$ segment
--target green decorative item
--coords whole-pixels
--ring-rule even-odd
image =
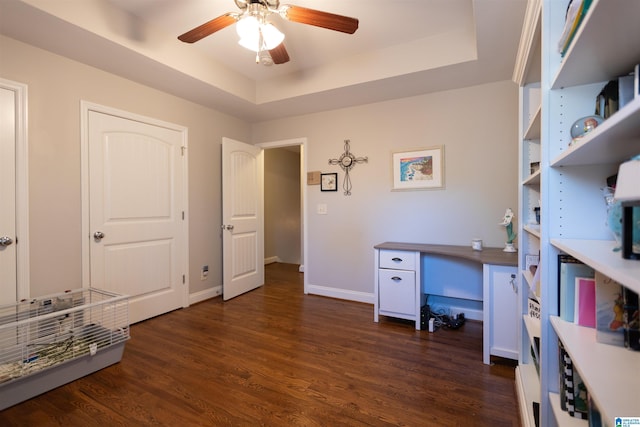
[[[518,234],[513,231],[513,225],[512,221],[514,216],[514,214],[511,208],[507,208],[504,216],[502,221],[499,225],[505,226],[507,234],[507,241],[505,247],[503,251],[508,252],[516,252],[516,250],[513,243]]]

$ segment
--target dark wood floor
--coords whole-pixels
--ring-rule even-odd
[[[272,264],[266,268],[267,282],[265,286],[227,302],[217,298],[133,325],[122,361],[96,373],[0,412],[0,426],[128,426],[147,425],[172,426],[519,426],[512,365],[503,362],[488,366],[482,363],[482,323],[468,321],[460,330],[415,331],[412,322],[382,318],[380,323],[373,323],[373,307],[369,305],[303,294],[302,276],[294,265]]]

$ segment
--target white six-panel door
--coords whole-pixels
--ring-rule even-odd
[[[88,110],[88,148],[89,222],[88,231],[91,286],[130,296],[130,322],[134,323],[188,305],[186,280],[187,266],[187,228],[185,220],[186,200],[184,180],[186,130],[174,129],[101,112]]]

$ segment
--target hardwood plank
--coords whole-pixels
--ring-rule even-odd
[[[506,361],[489,366],[482,364],[482,323],[469,321],[460,330],[416,331],[412,322],[382,317],[380,323],[373,323],[373,310],[370,305],[303,294],[302,276],[294,265],[272,264],[266,267],[267,285],[227,302],[217,298],[133,325],[122,362],[0,412],[0,426],[101,426],[105,425],[264,426],[519,426],[513,364]]]

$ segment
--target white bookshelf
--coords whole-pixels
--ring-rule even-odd
[[[519,324],[519,364],[516,370],[516,380],[521,417],[524,426],[535,426],[534,403],[541,403],[541,391],[540,378],[531,351],[535,347],[534,338],[540,338],[540,322],[530,318],[528,314],[528,297],[540,300],[533,288],[533,274],[525,268],[525,254],[538,254],[540,247],[540,226],[536,224],[533,208],[537,206],[540,198],[541,170],[531,172],[531,163],[541,161],[541,148],[540,144],[542,111],[541,68],[541,0],[532,0],[528,3],[513,80],[520,85],[519,130],[519,176],[518,237],[519,269],[521,273],[519,279],[519,310],[522,315]]]
[[[623,347],[605,344],[597,342],[595,329],[579,326],[563,320],[552,315],[551,322],[559,338],[564,344],[566,349],[574,364],[601,413],[602,419],[611,422],[616,417],[627,417],[638,416],[640,401],[640,383],[637,376],[640,371],[640,355]]]
[[[572,143],[569,128],[579,118],[594,114],[596,97],[608,81],[632,72],[640,60],[640,1],[614,0],[594,0],[563,59],[556,48],[562,30],[569,0],[530,0],[516,70],[532,69],[519,63],[528,61],[539,64],[538,82],[514,71],[514,79],[520,86],[520,109],[519,242],[522,300],[521,347],[518,395],[525,425],[532,425],[530,395],[540,399],[540,426],[588,426],[587,421],[574,418],[561,409],[559,391],[558,341],[562,342],[600,412],[605,425],[613,426],[614,416],[638,416],[640,407],[640,352],[596,342],[594,330],[563,321],[558,317],[558,254],[569,254],[626,287],[640,293],[640,261],[623,259],[606,224],[606,205],[601,189],[606,186],[606,178],[616,173],[620,164],[640,152],[640,95],[630,102],[581,139]],[[534,325],[526,315],[526,304],[533,278],[524,268],[524,256],[538,247],[540,254],[541,281],[540,286],[541,321]],[[540,336],[540,372],[531,369],[530,344],[534,336]],[[540,199],[541,219],[539,227],[531,221],[530,210],[533,202]],[[528,167],[538,154],[541,169],[532,175]],[[532,106],[530,92],[541,90],[539,106]],[[540,58],[535,58],[535,49],[524,47],[525,41],[535,45],[537,36]],[[525,383],[537,391],[526,390],[524,383],[534,373],[537,380]],[[538,31],[537,35],[525,35],[526,31]]]

